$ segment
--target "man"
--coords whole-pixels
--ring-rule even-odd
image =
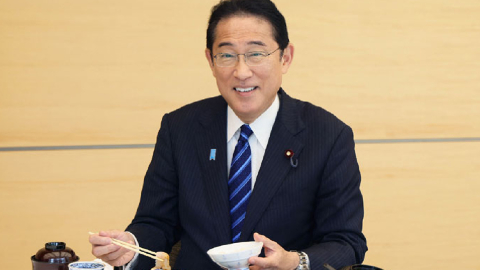
[[[104,232],[90,237],[93,255],[117,266],[131,262],[129,266],[139,270],[151,269],[154,260],[141,256],[134,258],[133,252],[112,245],[109,237],[118,238],[151,250],[169,252],[175,243],[181,239],[182,246],[174,268],[183,270],[198,269],[220,269],[206,254],[207,249],[233,242],[254,240],[264,242],[264,256],[250,258],[250,269],[323,269],[323,264],[328,263],[336,268],[362,262],[367,248],[362,232],[363,200],[359,189],[360,175],[354,149],[353,135],[350,128],[331,114],[320,108],[292,98],[281,89],[282,77],[288,70],[293,60],[294,48],[289,42],[285,19],[270,0],[226,0],[213,7],[207,31],[207,47],[205,54],[221,95],[188,105],[164,116],[151,163],[145,177],[140,203],[134,219],[125,232],[115,231]]]

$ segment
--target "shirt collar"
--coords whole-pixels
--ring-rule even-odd
[[[259,143],[260,143],[265,150],[270,136],[279,108],[279,99],[277,94],[274,101],[267,110],[256,119],[250,126]],[[238,117],[231,108],[232,107],[228,106],[227,111],[227,141],[230,141],[235,135],[240,128],[244,123]]]

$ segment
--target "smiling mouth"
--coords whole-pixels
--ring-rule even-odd
[[[257,87],[256,85],[255,87],[245,88],[234,87],[234,90],[239,92],[246,93],[244,92],[249,92],[254,90],[258,88]]]

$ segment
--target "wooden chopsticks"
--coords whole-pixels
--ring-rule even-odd
[[[140,247],[117,239],[111,238],[112,243],[114,244],[122,247],[135,252],[151,258],[156,260],[163,261],[163,259],[158,258],[156,255],[156,253],[147,249],[143,248]],[[89,232],[90,235],[94,235],[96,233]]]

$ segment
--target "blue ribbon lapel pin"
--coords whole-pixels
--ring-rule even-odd
[[[216,156],[216,149],[211,149],[210,152],[210,156],[209,160],[215,160]]]

